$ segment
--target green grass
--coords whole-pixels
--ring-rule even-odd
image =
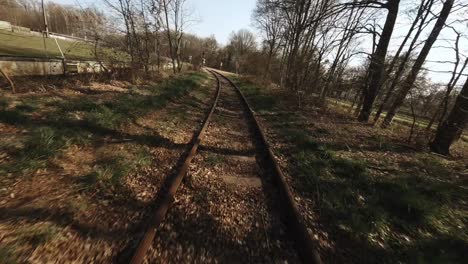
[[[134,167],[130,160],[129,162],[128,157],[121,155],[114,155],[112,156],[105,156],[97,160],[94,171],[87,176],[88,183],[104,182],[109,183],[116,186],[120,184],[122,177],[126,176]]]
[[[32,57],[38,57],[61,58],[61,53],[54,39],[52,38],[46,38],[44,47],[44,38],[42,37],[32,35],[0,30],[0,55]],[[57,39],[58,43],[60,46],[64,55],[67,59],[88,60],[95,60],[94,47],[92,43],[90,43],[79,41],[72,41]],[[108,56],[113,56],[122,60],[122,58],[126,58],[126,55],[120,52],[112,51],[109,49],[104,49],[100,52],[104,52]]]
[[[411,126],[413,122],[412,117],[407,115],[399,114],[397,113],[394,118],[394,121],[407,126]],[[428,124],[428,121],[424,119],[418,118],[417,119],[415,125],[420,127],[421,128],[426,128]],[[351,103],[340,100],[339,99],[338,104],[344,107],[351,107]],[[386,114],[386,112],[381,113],[381,118],[385,118]],[[372,114],[373,114],[377,113],[374,110]]]
[[[277,99],[268,93],[262,92],[261,88],[250,82],[244,81],[240,82],[242,91],[246,97],[249,97],[249,101],[254,107],[257,112],[267,111],[271,111],[275,107],[277,103]],[[237,82],[239,82],[239,78],[231,78]]]
[[[13,264],[18,263],[15,257],[14,256],[14,248],[11,246],[4,245],[0,245],[0,264]]]
[[[209,166],[213,167],[219,164],[220,164],[225,160],[223,156],[222,155],[214,154],[209,154],[205,159],[205,163]]]
[[[39,103],[39,99],[33,102],[25,97],[15,108],[9,107],[10,102],[4,102],[0,108],[0,121],[28,131],[24,136],[18,139],[18,144],[8,145],[2,145],[0,150],[8,152],[14,159],[10,163],[0,164],[0,172],[24,175],[49,166],[49,161],[63,150],[72,144],[86,145],[98,142],[105,136],[111,136],[122,133],[119,129],[124,124],[140,117],[149,112],[162,108],[171,100],[185,94],[190,90],[200,86],[206,76],[196,73],[192,73],[165,82],[161,84],[139,88],[145,91],[146,96],[141,93],[133,93],[117,95],[112,99],[102,102],[86,97],[76,97],[64,100]],[[113,181],[117,181],[128,171],[126,167],[134,168],[132,166],[116,167],[117,163],[125,163],[125,159],[117,157],[100,160],[97,165],[96,177]],[[31,114],[36,109],[48,107],[49,111],[43,113],[42,121],[33,121]],[[148,162],[147,157],[141,153],[132,157],[140,163]],[[145,144],[144,137],[139,144]]]
[[[393,119],[393,123],[394,122],[404,126],[411,127],[413,123],[413,117],[401,113],[397,113]],[[426,119],[421,118],[417,117],[415,124],[415,128],[416,127],[420,129],[426,129],[429,123],[430,122]],[[350,108],[351,107],[351,103],[345,101],[339,100],[338,105],[343,107]],[[464,134],[462,135],[462,139],[467,142],[468,142],[468,136]],[[381,115],[381,120],[386,117],[384,116],[388,113],[384,112]],[[435,131],[438,127],[434,124],[431,129]],[[372,114],[373,114],[377,113],[374,110]]]
[[[60,234],[61,231],[60,228],[53,224],[49,223],[42,223],[35,225],[24,225],[18,228],[14,232],[14,240],[7,243],[3,243],[0,247],[0,263],[11,264],[17,263],[21,263],[18,256],[18,249],[22,249],[25,245],[29,245],[33,248],[37,248],[39,246],[51,241],[63,238]]]
[[[89,184],[91,188],[95,183],[100,182],[112,185],[118,188],[122,182],[122,178],[129,174],[129,173],[142,167],[149,166],[152,161],[151,155],[147,150],[142,147],[137,146],[133,146],[133,148],[116,151],[112,153],[101,153],[97,156],[101,157],[96,162],[93,171],[89,175],[85,176],[83,183]]]
[[[46,166],[47,160],[55,155],[60,149],[65,147],[68,145],[68,141],[67,137],[69,133],[65,131],[59,131],[51,127],[41,126],[42,127],[33,128],[26,140],[24,144],[24,148],[20,149],[16,154],[18,158],[18,161],[15,167],[10,168],[19,171],[33,171]]]
[[[67,208],[71,208],[70,209],[71,212],[75,212],[77,213],[89,211],[92,207],[92,206],[89,201],[85,198],[81,196],[70,199],[69,199],[67,203]]]
[[[366,161],[341,157],[332,147],[318,143],[315,139],[316,134],[326,135],[327,131],[312,131],[300,126],[301,119],[287,112],[281,111],[278,99],[265,91],[243,81],[239,81],[240,86],[257,112],[262,111],[271,113],[263,116],[278,137],[287,142],[288,146],[277,150],[288,158],[290,165],[288,171],[292,178],[294,188],[303,196],[307,197],[314,202],[314,211],[319,217],[319,222],[330,236],[344,244],[336,244],[340,248],[349,248],[355,262],[408,263],[463,263],[467,257],[466,248],[468,248],[467,218],[465,204],[468,199],[468,192],[456,183],[443,179],[451,173],[441,160],[427,154],[417,154],[414,158],[408,159],[407,167],[419,168],[419,173],[409,173],[400,172],[389,176],[377,177],[370,175]]]
[[[25,244],[23,243],[28,243],[35,247],[39,246],[59,237],[60,232],[59,228],[52,224],[43,224],[35,226],[23,226],[15,230],[15,237],[18,243]]]

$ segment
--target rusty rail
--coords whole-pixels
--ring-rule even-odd
[[[316,249],[316,243],[309,233],[308,229],[296,203],[293,194],[277,161],[272,149],[255,115],[246,98],[238,87],[228,78],[224,75],[216,71],[212,71],[219,75],[231,84],[236,90],[242,99],[243,103],[248,110],[249,115],[252,119],[256,130],[261,139],[261,141],[267,152],[268,162],[273,165],[275,180],[278,186],[281,197],[282,204],[281,209],[288,228],[296,245],[296,248],[303,263],[308,263],[321,264],[322,262],[319,254]]]
[[[157,229],[164,219],[178,189],[182,181],[188,170],[190,164],[197,152],[201,139],[209,124],[211,118],[216,108],[220,93],[220,82],[218,78],[216,78],[217,82],[217,90],[215,98],[209,113],[208,114],[205,119],[202,127],[192,142],[193,144],[183,163],[178,172],[174,177],[170,179],[167,190],[159,202],[148,228],[138,246],[130,262],[132,264],[138,264],[143,262],[144,258],[154,239],[155,238]]]

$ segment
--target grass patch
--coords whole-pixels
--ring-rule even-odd
[[[26,115],[21,111],[17,109],[11,110],[3,109],[1,110],[0,111],[0,121],[1,121],[7,124],[13,125],[17,124],[21,124],[28,120]]]
[[[1,97],[0,98],[0,109],[4,109],[8,107],[9,103],[9,100],[7,98]]]
[[[38,169],[47,167],[49,159],[54,157],[72,143],[83,143],[88,141],[86,134],[81,131],[74,130],[69,128],[58,129],[50,126],[41,126],[32,129],[25,137],[23,141],[23,146],[19,149],[14,146],[7,146],[7,150],[15,158],[14,162],[8,164],[0,165],[0,169],[12,173],[19,173],[23,174],[32,172]]]
[[[89,210],[90,208],[90,204],[86,201],[88,200],[81,198],[83,197],[76,197],[74,198],[69,200],[68,202],[68,206],[71,210],[73,212],[85,212]]]
[[[266,91],[258,88],[252,88],[252,84],[246,84],[244,80],[239,86],[246,94],[249,101],[257,112],[261,109],[270,113],[263,116],[279,139],[283,140],[288,144],[279,151],[288,158],[288,171],[292,178],[294,188],[303,196],[310,198],[313,202],[314,211],[318,215],[320,224],[331,237],[346,244],[336,246],[347,248],[357,252],[365,252],[364,256],[358,253],[352,256],[356,262],[413,263],[461,263],[466,261],[468,244],[466,200],[468,200],[468,192],[456,183],[443,179],[451,173],[442,159],[426,154],[418,154],[408,162],[407,167],[419,167],[420,171],[410,175],[402,172],[387,176],[376,177],[369,173],[366,161],[346,158],[333,151],[327,146],[316,141],[315,136],[329,135],[327,131],[309,130],[301,125],[300,118],[281,110],[279,102],[268,102],[271,98],[278,100]],[[371,138],[381,145],[385,145],[385,138]],[[387,146],[382,146],[389,151],[396,151]],[[264,98],[269,98],[266,104]]]
[[[210,154],[207,155],[205,159],[205,163],[209,166],[213,167],[217,165],[222,163],[225,159],[222,155],[219,155],[210,153]]]
[[[45,103],[43,106],[47,106],[48,111],[44,113],[41,120],[33,119],[31,115],[39,106],[33,103],[29,99],[25,99],[13,109],[9,108],[10,102],[2,99],[0,110],[0,121],[5,123],[15,125],[29,132],[22,137],[22,147],[7,146],[6,150],[15,159],[11,162],[0,165],[0,171],[23,174],[33,172],[38,169],[47,167],[51,159],[72,144],[86,145],[101,140],[103,136],[111,136],[120,133],[120,127],[124,124],[140,117],[151,111],[154,111],[163,107],[170,101],[185,94],[190,90],[200,86],[207,76],[199,73],[191,73],[166,81],[161,84],[138,88],[145,91],[145,93],[133,93],[118,95],[104,102],[91,99],[94,97],[75,97],[70,99]],[[125,166],[114,169],[117,163],[126,161],[117,157],[109,160],[102,160],[94,176],[101,179],[108,179],[112,182],[117,181],[126,171]],[[148,162],[140,157],[134,157],[143,163]]]
[[[93,183],[100,181],[100,182],[104,182],[109,183],[113,185],[117,185],[121,183],[121,178],[125,176],[133,169],[130,161],[125,156],[121,156],[115,155],[117,156],[110,156],[99,159],[96,163],[94,171],[89,176],[92,180]]]
[[[277,100],[274,96],[263,91],[256,85],[251,82],[240,79],[236,79],[236,83],[240,89],[241,89],[245,96],[249,98],[249,102],[255,110],[259,112],[272,110],[277,104]]]
[[[26,243],[31,245],[34,247],[41,245],[58,238],[60,232],[59,228],[51,224],[39,224],[32,226],[22,226],[15,230],[16,243],[24,244]]]
[[[135,155],[134,164],[139,167],[143,167],[150,166],[152,163],[152,155],[147,149],[143,147],[138,147],[140,148],[137,148],[134,155]]]
[[[85,121],[93,126],[103,127],[109,129],[116,129],[123,123],[141,116],[151,111],[162,108],[171,100],[185,94],[190,90],[200,86],[202,82],[207,76],[197,73],[192,73],[178,78],[169,80],[159,85],[148,86],[144,89],[150,95],[143,95],[139,93],[132,93],[120,95],[107,102],[99,103],[88,98],[79,98],[69,101],[56,103],[59,115],[61,115],[65,112],[71,113],[76,112],[83,112]]]
[[[21,149],[10,149],[10,151],[16,159],[14,163],[9,165],[6,170],[13,173],[18,172],[26,172],[33,171],[46,166],[48,159],[56,154],[58,150],[62,148],[66,143],[66,139],[61,135],[56,134],[55,130],[48,127],[39,127],[33,129],[26,138]]]
[[[28,96],[21,99],[20,103],[15,106],[15,110],[16,109],[25,113],[31,113],[35,111],[39,110],[42,99],[32,96]]]
[[[438,177],[442,175],[449,175],[451,172],[444,163],[440,159],[428,154],[421,154],[417,156],[417,160],[416,165],[423,169],[424,169],[432,176]]]
[[[25,112],[30,113],[35,111],[39,108],[37,106],[25,104],[20,104],[15,107],[15,109],[21,112]]]
[[[13,253],[13,247],[5,245],[0,245],[0,264],[14,264],[18,263]]]
[[[151,153],[143,147],[137,146],[133,146],[122,149],[121,151],[109,150],[102,152],[98,154],[99,158],[96,162],[92,172],[81,179],[81,183],[91,188],[97,183],[102,183],[116,187],[120,187],[122,183],[122,179],[131,173],[131,172],[150,165],[152,161]]]

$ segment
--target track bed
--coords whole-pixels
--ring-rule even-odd
[[[262,152],[258,144],[245,108],[234,88],[226,81],[221,79],[219,101],[206,133],[202,136],[198,154],[190,166],[188,174],[176,195],[174,203],[163,224],[159,228],[152,247],[148,252],[146,259],[149,263],[159,262],[164,263],[198,262],[203,263],[270,263],[299,262],[286,230],[280,220],[279,213],[275,211],[276,195],[268,177]]]

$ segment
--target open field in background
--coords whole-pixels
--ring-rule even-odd
[[[16,33],[8,31],[0,30],[0,55],[29,57],[54,58],[61,58],[61,54],[55,41],[52,37],[48,38],[45,38],[45,42],[46,50],[44,46],[44,38],[28,34]],[[81,41],[69,41],[60,39],[56,39],[63,52],[66,59],[77,60],[96,60],[93,44]],[[115,52],[109,49],[99,50],[109,56],[113,56],[121,59],[125,59],[126,55],[120,52]]]
[[[12,94],[7,91],[0,91],[0,133],[2,137],[0,144],[0,235],[2,239],[0,247],[0,263],[47,262],[57,262],[67,263],[71,261],[110,263],[134,235],[165,177],[170,174],[204,117],[214,95],[215,87],[207,78],[206,74],[188,73],[179,76],[135,86],[125,82],[95,83],[86,84],[75,82],[52,88],[34,87],[34,82],[28,91]]]
[[[313,108],[298,110],[292,101],[288,102],[287,96],[280,91],[265,88],[248,79],[242,79],[237,81],[262,122],[285,171],[309,227],[319,242],[319,250],[324,259],[324,263],[461,263],[467,259],[468,238],[467,227],[468,212],[466,205],[468,198],[468,142],[460,141],[452,147],[453,158],[446,158],[427,152],[424,142],[407,145],[408,126],[398,126],[385,130],[357,122],[348,108],[330,106],[329,111]]]
[[[400,114],[402,113],[397,113],[394,118],[395,121],[398,122],[409,125],[410,126],[412,125],[413,121],[411,116]],[[422,128],[427,128],[425,127],[429,124],[428,120],[417,117],[416,120],[416,125]],[[337,100],[335,99],[330,99],[330,103],[335,103],[336,105],[336,102],[340,105],[346,107],[351,108],[352,103],[345,101],[341,100],[335,101]],[[381,120],[386,117],[386,112],[383,112],[381,116]],[[376,111],[373,111],[372,115],[375,115]]]
[[[413,123],[413,120],[411,116],[406,115],[397,113],[394,118],[393,122],[397,124],[400,124],[406,126],[411,127]],[[421,130],[425,130],[429,122],[427,119],[425,119],[417,117],[416,119],[415,126]],[[335,99],[331,99],[329,104],[334,104],[338,103],[338,105],[348,109],[351,109],[351,103],[344,101],[340,100],[336,101]],[[465,130],[462,136],[463,140],[468,142],[468,136]],[[381,114],[380,122],[385,118],[386,114],[386,111]],[[437,121],[432,127],[433,132],[437,127]],[[376,112],[374,111],[372,114],[371,119],[372,121]],[[354,107],[353,110],[355,109]]]
[[[46,50],[44,46],[44,38],[37,36],[6,31],[0,31],[0,55],[22,56],[27,57],[52,57],[61,58],[61,54],[53,38],[46,38],[45,41]],[[89,43],[78,41],[68,41],[57,39],[58,42],[66,58],[73,59],[93,59],[94,57],[93,46]]]

